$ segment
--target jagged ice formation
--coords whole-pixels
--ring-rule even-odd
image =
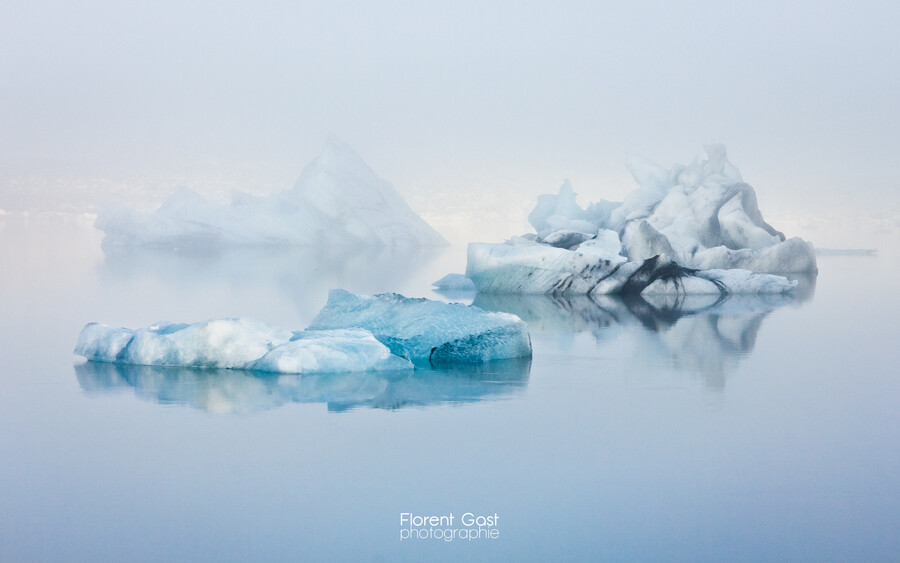
[[[799,238],[788,239],[766,222],[759,211],[754,189],[743,181],[736,167],[728,161],[723,146],[707,146],[708,158],[686,166],[678,165],[669,170],[634,156],[626,164],[639,186],[620,203],[600,201],[583,208],[576,203],[576,194],[567,180],[556,195],[542,195],[528,219],[537,232],[513,238],[502,244],[470,243],[468,251],[467,275],[480,292],[511,293],[642,293],[649,294],[780,293],[792,290],[797,284],[775,274],[817,271],[813,246]]]

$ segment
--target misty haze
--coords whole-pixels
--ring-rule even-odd
[[[898,264],[900,115],[900,7],[884,4],[582,3],[458,2],[444,6],[348,2],[251,5],[201,2],[138,5],[13,0],[0,9],[0,248],[0,561],[534,560],[801,560],[892,561],[900,551],[900,458],[896,280]]]

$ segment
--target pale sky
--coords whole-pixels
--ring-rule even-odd
[[[701,155],[704,143],[720,142],[757,192],[764,215],[778,228],[777,216],[811,238],[831,220],[896,230],[900,128],[900,4],[889,2],[445,2],[121,2],[57,2],[5,0],[0,11],[0,209],[64,206],[92,208],[108,199],[154,199],[183,182],[203,190],[240,188],[262,192],[287,188],[332,134],[350,144],[427,218],[446,223],[448,217],[526,209],[538,194],[553,191],[568,177],[584,202],[600,198],[618,199],[634,187],[623,165],[627,153],[639,153],[667,166]]]

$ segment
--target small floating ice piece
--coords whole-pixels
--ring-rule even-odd
[[[439,289],[445,290],[462,291],[476,291],[475,285],[472,280],[463,274],[451,273],[432,283],[433,286]]]

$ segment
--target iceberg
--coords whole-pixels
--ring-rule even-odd
[[[342,330],[304,331],[296,332],[290,341],[274,348],[249,366],[251,370],[278,373],[325,373],[404,370],[413,368],[409,361],[394,355],[368,331],[357,329]]]
[[[249,318],[221,319],[192,324],[163,322],[135,330],[88,323],[79,335],[74,352],[90,361],[135,365],[247,370],[290,374],[401,370],[459,363],[477,363],[531,357],[531,342],[525,323],[514,315],[488,312],[458,303],[450,304],[421,298],[412,299],[396,294],[358,295],[342,290],[331,290],[327,303],[307,330],[291,332]]]
[[[133,365],[174,366],[213,369],[240,369],[281,373],[323,373],[413,369],[410,362],[393,354],[366,330],[285,331],[251,319],[240,318],[213,320],[201,323],[161,323],[135,330],[90,323],[81,331],[74,352],[91,361]]]
[[[240,192],[233,193],[231,204],[221,204],[209,201],[196,192],[183,188],[152,213],[141,213],[125,207],[111,206],[101,210],[94,225],[105,233],[104,246],[157,247],[183,250],[241,246],[439,246],[448,244],[441,236],[411,209],[391,184],[377,176],[351,148],[337,140],[329,140],[321,154],[307,165],[293,188],[270,196],[259,197]]]
[[[626,165],[639,187],[628,195],[621,204],[602,201],[582,209],[574,200],[575,194],[567,181],[556,196],[543,196],[543,206],[548,208],[547,197],[554,198],[554,224],[564,225],[569,221],[589,221],[597,230],[606,229],[619,233],[629,259],[639,261],[660,254],[688,268],[703,269],[745,269],[760,273],[782,273],[813,272],[817,270],[814,248],[809,243],[797,238],[788,239],[763,219],[753,188],[743,180],[737,168],[728,161],[724,145],[706,146],[707,159],[697,159],[689,165],[677,165],[668,170],[643,158],[630,157]],[[538,211],[542,204],[541,198],[529,219],[541,238],[545,238],[548,221]]]
[[[657,293],[696,294],[784,293],[794,289],[798,283],[784,277],[768,274],[758,274],[748,270],[698,270],[682,267],[672,261],[657,255],[640,262],[628,261],[623,257],[609,260],[578,248],[572,251],[539,244],[521,245],[480,243],[470,243],[468,248],[467,273],[479,292],[517,294],[589,294],[596,295]]]
[[[625,164],[639,186],[620,203],[603,201],[581,207],[568,180],[556,194],[542,195],[528,219],[537,233],[514,237],[501,244],[469,243],[466,274],[479,292],[541,294],[706,294],[781,293],[792,291],[797,284],[778,274],[815,273],[817,269],[813,245],[797,237],[789,239],[763,220],[752,186],[744,183],[737,168],[728,161],[724,147],[717,145],[706,147],[708,158],[667,170],[644,159],[632,157]]]
[[[462,274],[455,273],[451,273],[432,283],[434,287],[441,290],[456,291],[464,292],[465,291],[475,291],[475,284],[469,278]]]
[[[532,356],[531,342],[526,324],[513,314],[493,313],[458,303],[446,303],[420,298],[408,298],[395,293],[372,295],[358,295],[342,290],[331,290],[327,304],[313,320],[308,329],[319,330],[361,328],[369,331],[394,354],[410,360],[416,367],[454,363],[473,363]]]

